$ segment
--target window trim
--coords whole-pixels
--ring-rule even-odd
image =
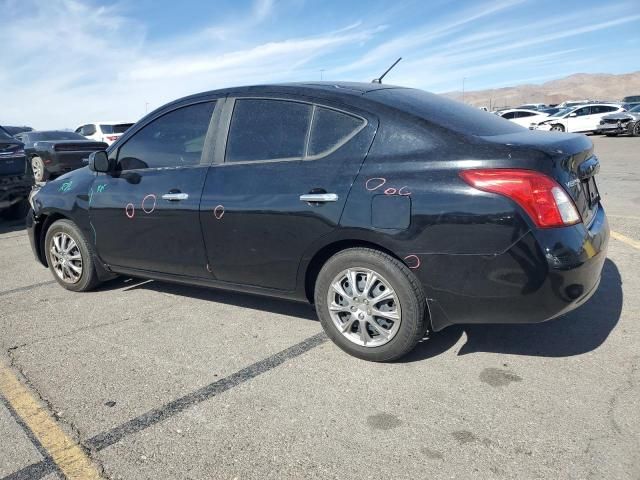
[[[180,105],[175,105],[172,109],[160,112],[148,121],[131,132],[127,131],[128,135],[124,142],[118,146],[115,152],[115,161],[117,166],[119,161],[121,149],[142,130],[157,120],[165,116],[178,110],[196,105],[207,103],[214,103],[214,109],[211,115],[205,136],[203,148],[199,164],[187,165],[180,165],[164,167],[152,167],[122,170],[126,172],[142,171],[144,172],[166,170],[170,170],[199,167],[203,166],[208,167],[212,164],[212,157],[214,157],[215,145],[209,147],[209,143],[213,140],[214,133],[218,125],[220,117],[217,113],[224,104],[224,97],[213,97],[192,102]]]
[[[217,158],[213,165],[223,166],[289,162],[299,161],[297,162],[315,161],[329,156],[347,143],[363,130],[369,123],[368,119],[353,112],[313,101],[292,97],[279,96],[253,95],[241,96],[228,97],[223,114],[223,119],[219,127],[224,131],[224,149],[220,152],[215,152],[221,154],[221,158]],[[306,104],[312,106],[311,118],[306,133],[303,154],[301,157],[286,157],[273,159],[255,160],[246,160],[235,162],[228,162],[226,156],[231,125],[235,104],[237,100],[267,100],[282,101]],[[335,111],[362,120],[362,124],[342,141],[330,149],[312,156],[307,155],[311,132],[315,118],[315,113],[317,107]],[[223,140],[219,138],[216,140]]]

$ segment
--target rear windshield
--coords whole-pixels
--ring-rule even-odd
[[[66,140],[86,140],[86,138],[78,134],[73,132],[57,131],[47,131],[45,132],[29,132],[29,136],[32,141],[43,141]]]
[[[134,124],[132,123],[125,123],[121,124],[107,125],[101,124],[100,127],[104,134],[120,134],[125,132],[129,128]]]
[[[367,97],[411,114],[448,129],[461,133],[478,136],[492,136],[519,132],[524,128],[501,117],[454,100],[420,90],[412,89],[397,88],[374,91],[367,93]]]

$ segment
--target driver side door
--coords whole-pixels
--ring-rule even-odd
[[[212,118],[217,101],[210,100],[176,108],[161,115],[135,132],[116,150],[117,167],[115,172],[97,175],[89,194],[89,213],[97,252],[103,261],[117,271],[126,272],[145,271],[192,277],[204,277],[208,275],[206,268],[207,261],[199,220],[199,208],[202,191],[210,160],[209,149],[214,129]]]

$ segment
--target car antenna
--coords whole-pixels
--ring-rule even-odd
[[[372,80],[372,83],[376,83],[381,84],[383,79],[389,72],[391,70],[402,60],[402,57],[399,57],[380,77]]]

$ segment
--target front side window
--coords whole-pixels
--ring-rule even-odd
[[[212,114],[215,106],[215,102],[207,102],[180,108],[172,111],[156,119],[144,127],[133,136],[119,149],[118,158],[118,164],[121,170],[173,167],[198,165],[200,163],[205,140]]]
[[[235,103],[227,144],[225,162],[237,162],[284,159],[301,159],[304,154],[307,133],[311,119],[312,105],[292,101],[264,99],[238,99]]]
[[[576,116],[582,116],[589,115],[590,113],[590,107],[584,107],[577,110],[576,111]]]
[[[516,112],[508,112],[503,115],[502,114],[502,118],[507,119],[511,119],[515,118],[516,114]]]
[[[85,136],[90,136],[95,134],[96,132],[96,130],[95,125],[91,124],[89,124],[82,127],[82,135]]]
[[[314,112],[312,128],[311,129],[307,155],[312,156],[325,154],[341,145],[347,141],[358,132],[365,122],[360,118],[330,109],[321,107],[316,107]]]

